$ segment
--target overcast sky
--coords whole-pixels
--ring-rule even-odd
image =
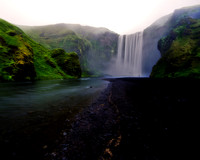
[[[22,25],[43,25],[59,23],[70,23],[77,24],[88,25],[96,27],[105,27],[120,34],[130,32],[135,32],[141,30],[145,28],[151,24],[156,20],[161,17],[172,12],[176,9],[181,7],[195,5],[200,4],[200,0],[0,0],[0,18],[4,19],[12,23]]]

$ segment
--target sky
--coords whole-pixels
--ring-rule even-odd
[[[0,18],[8,21],[11,23],[19,25],[29,25],[33,26],[53,24],[60,23],[68,23],[86,25],[97,27],[104,27],[109,29],[115,32],[120,34],[129,33],[133,33],[142,30],[150,25],[159,18],[165,15],[172,13],[176,9],[188,6],[200,4],[200,0],[0,0]]]

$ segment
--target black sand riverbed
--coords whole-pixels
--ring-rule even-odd
[[[0,159],[5,160],[17,159],[24,160],[87,160],[96,160],[100,159],[113,160],[145,160],[189,159],[197,159],[198,149],[197,131],[199,127],[199,101],[200,81],[192,79],[165,79],[131,78],[122,78],[120,79],[107,79],[110,83],[100,96],[97,101],[90,106],[85,106],[82,111],[74,106],[69,109],[62,108],[48,111],[44,113],[29,113],[27,121],[21,120],[22,128],[16,132],[8,130],[0,135],[5,135],[0,138]],[[15,122],[9,124],[11,128],[15,127]],[[35,125],[34,129],[30,124]]]
[[[146,79],[124,78],[122,79],[106,79],[111,82],[106,90],[102,94],[96,102],[75,117],[76,118],[68,130],[63,130],[63,138],[59,146],[50,153],[46,154],[45,159],[58,160],[104,159],[123,160],[127,160],[131,159],[142,160],[151,159],[149,160],[178,159],[192,159],[198,154],[197,150],[195,150],[197,142],[197,131],[199,126],[198,121],[199,93],[200,85],[199,80],[183,79]]]

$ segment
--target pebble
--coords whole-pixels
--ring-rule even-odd
[[[64,150],[62,151],[67,151],[67,147],[66,147],[62,149]]]
[[[54,152],[50,154],[54,157],[56,157],[56,153]]]
[[[43,149],[47,149],[48,147],[49,146],[45,145],[44,144]]]

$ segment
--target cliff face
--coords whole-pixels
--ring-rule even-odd
[[[160,51],[162,56],[161,58],[153,68],[151,75],[151,77],[156,78],[164,78],[168,77],[172,78],[181,77],[200,78],[200,23],[200,19],[194,19],[187,17],[180,19],[177,25],[170,32],[167,36],[159,40],[158,44],[158,48]]]
[[[171,14],[161,18],[154,23],[150,26],[144,30],[143,35],[143,60],[142,58],[143,67],[142,69],[143,75],[149,75],[151,72],[152,68],[159,59],[161,57],[158,49],[157,48],[157,44],[160,38],[167,34],[168,31],[171,25],[170,21],[172,16]]]
[[[80,57],[81,67],[85,76],[95,74],[95,72],[103,71],[103,70],[107,69],[107,63],[110,62],[111,58],[116,55],[117,49],[118,35],[110,30],[103,28],[97,28],[88,26],[84,26],[73,24],[58,24],[54,25],[42,26],[36,27],[20,26],[25,32],[27,34],[36,41],[40,43],[49,49],[62,48],[67,52],[74,52],[78,53],[79,59]]]
[[[0,20],[0,81],[8,80],[15,81],[33,80],[38,79],[56,79],[71,78],[80,77],[81,73],[80,62],[79,64],[79,59],[76,53],[64,53],[63,59],[67,59],[68,69],[63,69],[62,65],[51,55],[52,51],[35,42],[26,35],[22,30],[15,26],[1,19]],[[73,63],[73,66],[70,65]]]
[[[160,59],[161,55],[158,48],[158,41],[163,37],[167,36],[174,27],[176,27],[177,23],[184,17],[189,17],[195,19],[199,19],[200,17],[200,5],[196,6],[195,6],[178,9],[176,10],[171,14],[161,18],[154,23],[150,26],[144,30],[143,37],[143,75],[149,75],[151,72],[153,67],[159,59]]]

